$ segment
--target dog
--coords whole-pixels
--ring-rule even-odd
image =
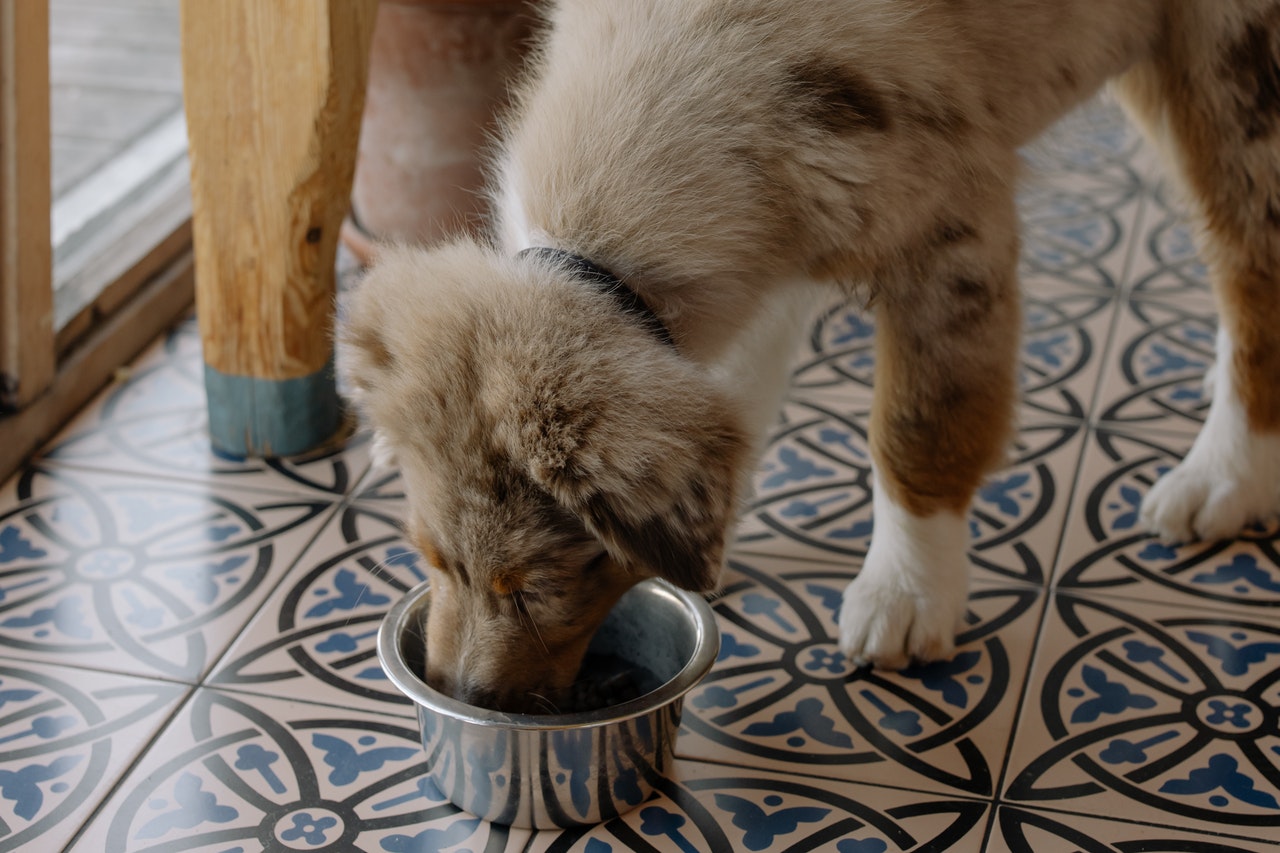
[[[838,642],[849,659],[890,669],[951,656],[968,595],[966,508],[985,475],[1003,461],[1011,430],[1019,333],[1017,149],[1108,82],[1182,178],[1199,218],[1222,320],[1211,412],[1189,455],[1148,492],[1141,515],[1163,540],[1219,539],[1276,512],[1280,492],[1280,3],[1273,0],[675,0],[563,0],[553,3],[492,163],[490,233],[429,248],[386,247],[352,298],[338,341],[345,384],[374,432],[376,450],[401,467],[408,504],[405,535],[426,558],[434,585],[426,641],[428,683],[464,701],[510,710],[550,709],[574,678],[591,635],[626,588],[649,576],[702,592],[715,590],[736,516],[786,384],[788,360],[819,303],[852,293],[872,302],[877,317],[875,397],[870,427],[877,525],[866,561],[842,598]]]

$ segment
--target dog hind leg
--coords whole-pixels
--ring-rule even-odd
[[[844,594],[839,626],[841,648],[851,659],[890,668],[949,657],[965,613],[968,587],[968,504],[985,474],[1004,459],[1012,416],[1019,331],[1019,297],[1016,276],[1018,241],[1009,172],[990,179],[987,192],[972,192],[962,204],[957,202],[922,242],[902,255],[912,260],[876,283],[876,378],[871,424],[871,444],[876,481],[875,531],[863,568]]]
[[[1280,2],[1249,0],[1222,4],[1178,4],[1169,15],[1169,31],[1158,54],[1117,81],[1118,94],[1180,174],[1203,227],[1201,241],[1219,311],[1218,348],[1210,410],[1204,426],[1185,459],[1148,492],[1142,512],[1145,524],[1167,542],[1234,537],[1249,522],[1271,518],[1280,503]]]

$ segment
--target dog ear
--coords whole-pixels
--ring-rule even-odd
[[[660,376],[648,378],[646,393],[633,396],[620,383],[584,405],[569,408],[544,399],[524,410],[520,446],[530,476],[563,506],[577,515],[617,561],[635,571],[664,578],[691,592],[715,589],[725,560],[726,536],[736,519],[739,484],[748,455],[748,444],[736,413],[706,381],[667,383]]]
[[[383,333],[384,323],[382,302],[375,293],[357,293],[348,297],[339,310],[339,319],[336,329],[336,365],[340,384],[345,394],[358,404],[376,387],[384,374],[393,367],[393,357]]]
[[[626,565],[637,567],[643,572],[665,578],[676,586],[693,591],[712,591],[717,587],[725,559],[726,537],[736,518],[735,473],[726,461],[734,455],[731,447],[704,447],[697,455],[701,458],[681,471],[677,481],[660,484],[653,478],[640,478],[612,490],[588,491],[576,490],[577,511],[587,526]],[[653,490],[657,486],[660,493],[650,494],[647,504],[635,501],[635,491]]]
[[[337,327],[336,366],[340,391],[366,420],[370,415],[369,409],[376,398],[378,389],[386,385],[395,367],[395,360],[384,334],[384,311],[380,300],[375,298],[351,299],[346,302]],[[395,466],[395,455],[385,433],[369,424],[372,433],[371,454],[376,470],[392,470]]]

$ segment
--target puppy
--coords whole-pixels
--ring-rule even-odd
[[[876,389],[871,425],[877,528],[864,566],[843,597],[839,643],[850,658],[891,668],[950,656],[967,599],[966,510],[985,473],[1003,461],[1013,405],[1019,328],[1016,150],[1109,79],[1185,181],[1204,224],[1204,245],[1222,315],[1215,397],[1205,428],[1186,459],[1148,494],[1143,517],[1166,540],[1225,537],[1276,510],[1280,495],[1280,1],[1269,0],[875,0],[562,0],[549,7],[546,30],[494,161],[492,238],[430,248],[386,248],[353,300],[340,339],[346,381],[383,447],[401,468],[408,497],[407,535],[431,564],[434,590],[427,640],[427,679],[439,689],[472,702],[515,710],[554,706],[608,609],[632,583],[656,575],[690,590],[714,590],[735,515],[787,379],[787,360],[817,301],[858,292],[877,310]]]

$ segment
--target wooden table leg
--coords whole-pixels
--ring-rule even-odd
[[[183,92],[190,139],[198,321],[203,342],[211,440],[216,450],[240,457],[301,454],[335,436],[342,421],[333,372],[332,343],[335,256],[340,225],[348,205],[363,103],[369,46],[377,0],[182,0]]]

